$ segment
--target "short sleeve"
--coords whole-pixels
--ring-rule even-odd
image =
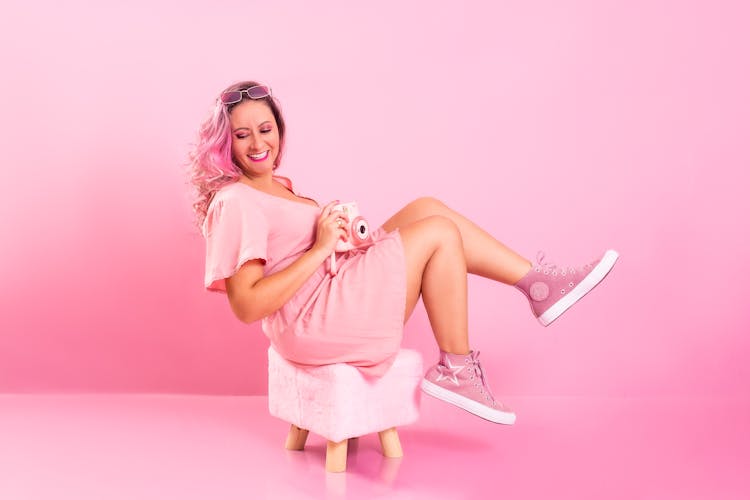
[[[204,285],[209,290],[226,292],[224,279],[233,276],[245,262],[255,259],[262,259],[265,265],[269,228],[266,218],[260,208],[250,201],[246,201],[236,197],[227,196],[214,199],[208,209],[203,230],[206,241],[206,263]]]

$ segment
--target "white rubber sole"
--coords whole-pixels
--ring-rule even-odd
[[[516,422],[516,417],[515,413],[502,411],[490,408],[482,404],[456,393],[443,388],[423,378],[421,385],[422,391],[431,396],[454,405],[471,413],[492,422],[507,425],[512,425]]]
[[[547,326],[556,319],[585,295],[603,280],[613,267],[619,256],[618,252],[614,250],[607,250],[601,260],[589,274],[571,291],[542,314],[538,318],[542,325]]]

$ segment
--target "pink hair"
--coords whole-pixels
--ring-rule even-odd
[[[239,103],[224,105],[218,98],[215,106],[201,125],[198,134],[198,141],[189,153],[189,180],[193,187],[195,198],[192,205],[198,228],[202,230],[208,207],[216,192],[224,186],[239,180],[243,172],[232,159],[232,142],[230,120],[231,109]],[[280,138],[280,149],[274,165],[274,170],[279,167],[284,144],[285,126],[277,101],[273,97],[269,96],[261,99],[269,106],[276,120]],[[253,81],[242,81],[227,87],[222,93],[251,87],[260,84]],[[243,94],[243,100],[247,100],[246,94]]]

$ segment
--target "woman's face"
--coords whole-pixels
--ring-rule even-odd
[[[269,106],[262,101],[256,100],[247,100],[240,103],[233,108],[230,115],[230,121],[232,133],[232,153],[234,160],[249,177],[256,177],[273,170],[274,164],[279,153],[280,139],[276,121]]]

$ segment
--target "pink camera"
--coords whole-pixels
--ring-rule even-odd
[[[335,252],[345,252],[357,248],[369,246],[372,242],[368,222],[360,214],[356,203],[352,202],[335,205],[331,210],[335,212],[337,211],[346,215],[349,221],[348,233],[350,238],[347,241],[339,240],[330,259],[330,275],[337,275]]]
[[[372,242],[369,229],[369,223],[360,215],[356,202],[352,202],[335,205],[331,210],[344,213],[348,217],[349,223],[349,241],[339,240],[335,248],[335,252],[344,252],[356,248],[364,246],[369,246]]]

